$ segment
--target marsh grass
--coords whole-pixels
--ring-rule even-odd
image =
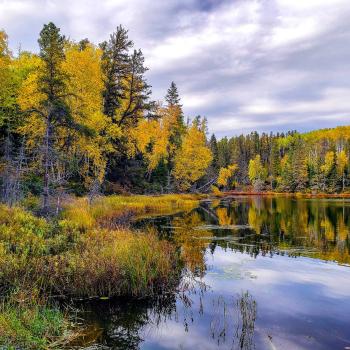
[[[189,210],[197,207],[201,197],[198,195],[178,194],[170,195],[154,196],[145,196],[141,195],[131,196],[111,196],[98,198],[90,205],[87,198],[83,198],[75,199],[66,205],[62,215],[64,218],[77,225],[78,228],[85,230],[95,227],[113,228],[118,226],[118,223],[122,223],[128,220],[133,216],[138,216],[146,214],[168,214],[182,210]]]
[[[69,205],[60,220],[51,220],[39,218],[20,208],[9,208],[0,204],[0,345],[8,349],[13,348],[44,349],[62,344],[62,339],[70,338],[69,323],[65,314],[52,303],[53,297],[75,298],[108,297],[123,296],[141,298],[152,297],[173,287],[178,283],[181,273],[181,263],[178,251],[174,245],[167,241],[159,239],[155,232],[139,232],[124,228],[104,228],[103,222],[116,216],[121,217],[130,212],[136,215],[154,212],[165,212],[190,209],[197,205],[197,200],[187,196],[175,196],[153,197],[135,196],[137,197],[110,197],[98,200],[90,206],[84,199],[78,199]]]
[[[150,296],[173,285],[179,275],[177,251],[169,242],[159,240],[155,234],[132,232],[128,230],[116,230],[112,231],[104,229],[102,230],[92,230],[81,236],[74,248],[63,254],[57,255],[45,260],[41,267],[40,275],[45,276],[47,287],[55,294],[77,297],[107,297],[124,296],[145,297]]]

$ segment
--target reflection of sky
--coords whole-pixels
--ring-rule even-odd
[[[247,290],[257,303],[257,319],[255,325],[254,341],[257,349],[339,349],[343,349],[350,344],[350,268],[332,263],[306,258],[294,258],[282,256],[252,258],[248,255],[234,252],[217,247],[214,254],[207,252],[207,263],[210,268],[203,281],[212,287],[203,295],[203,316],[199,312],[199,294],[190,294],[193,304],[190,309],[184,308],[182,303],[178,300],[178,320],[174,317],[158,327],[148,329],[142,349],[234,349],[239,348],[237,341],[231,345],[234,338],[233,328],[237,319],[237,308],[230,313],[230,306],[238,296]],[[219,319],[223,322],[223,314],[217,311],[220,298],[227,303],[227,327],[225,343],[218,346],[217,339],[211,337],[211,325]],[[188,332],[185,331],[184,318],[188,323]]]

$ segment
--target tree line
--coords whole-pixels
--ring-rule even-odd
[[[244,189],[287,191],[322,191],[335,192],[344,191],[349,184],[350,127],[344,127],[301,134],[294,131],[283,134],[259,134],[255,132],[217,141],[214,134],[208,141],[206,119],[199,116],[185,120],[179,94],[175,82],[171,83],[163,102],[152,101],[151,88],[144,75],[147,71],[142,50],[135,49],[126,29],[119,25],[107,40],[97,45],[86,39],[77,42],[67,39],[53,23],[45,24],[38,38],[39,53],[21,51],[15,55],[9,50],[7,34],[0,30],[0,173],[1,201],[13,204],[31,195],[42,198],[42,211],[47,212],[54,207],[59,210],[62,198],[68,194],[87,195],[91,199],[99,193],[168,193],[172,192]]]
[[[213,156],[213,166],[218,172],[218,187],[227,189],[251,186],[257,191],[268,190],[286,192],[324,192],[333,193],[345,191],[350,182],[350,166],[349,162],[350,148],[350,126],[343,126],[330,129],[323,129],[301,134],[295,131],[284,133],[270,134],[264,133],[260,135],[256,132],[246,135],[235,136],[229,139],[225,137],[218,142],[214,134],[209,141]]]

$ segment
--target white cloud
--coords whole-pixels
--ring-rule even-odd
[[[0,0],[0,24],[9,34],[11,47],[15,50],[21,42],[22,49],[37,50],[37,38],[44,22],[53,21],[61,28],[63,33],[77,41],[86,37],[97,43],[108,38],[109,34],[121,23],[128,28],[136,46],[143,49],[149,69],[148,78],[153,87],[155,100],[163,97],[171,80],[178,83],[186,113],[191,116],[200,114],[208,117],[210,129],[227,135],[251,129],[265,130],[269,127],[278,128],[308,129],[317,123],[317,127],[328,126],[349,122],[350,107],[348,95],[350,88],[350,53],[347,43],[350,38],[350,3],[346,0],[309,0],[305,1],[281,0],[266,2],[254,0],[223,0],[214,2],[209,6],[202,0],[170,0],[166,1],[136,0],[102,0],[98,2],[91,0]]]

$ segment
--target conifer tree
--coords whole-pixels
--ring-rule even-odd
[[[105,41],[99,45],[103,51],[102,60],[102,69],[105,76],[103,98],[104,113],[111,118],[113,122],[116,122],[116,109],[120,107],[121,100],[125,97],[125,90],[123,84],[124,80],[128,78],[129,62],[129,57],[128,52],[131,47],[133,47],[133,42],[128,37],[128,31],[121,26],[118,26],[116,32],[112,33],[108,42]]]
[[[166,102],[167,102],[168,106],[179,106],[181,107],[180,103],[180,99],[177,87],[174,81],[172,81],[170,86],[168,90],[167,89],[167,94],[165,98]]]
[[[62,63],[65,57],[64,48],[65,38],[60,34],[60,30],[51,22],[42,28],[38,42],[40,49],[40,54],[43,64],[39,77],[39,88],[44,97],[41,102],[41,109],[35,111],[42,115],[45,120],[45,130],[43,150],[44,185],[43,194],[43,209],[45,212],[48,210],[51,180],[50,175],[50,169],[53,163],[58,160],[58,154],[54,152],[53,145],[55,133],[60,126],[72,126],[72,119],[69,110],[64,100],[66,89],[66,85],[65,81],[66,77],[62,71]]]
[[[219,154],[217,142],[216,138],[214,134],[212,134],[212,135],[209,142],[209,146],[211,150],[213,158],[212,163],[212,167],[215,169],[213,170],[218,170],[219,168]]]

